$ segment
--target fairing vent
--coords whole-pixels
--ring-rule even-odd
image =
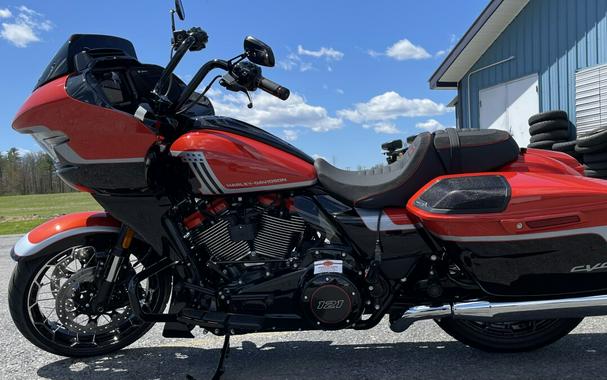
[[[232,241],[229,230],[230,224],[228,220],[223,219],[209,227],[201,227],[190,232],[190,240],[195,249],[205,247],[211,256],[211,260],[217,263],[249,261],[283,260],[289,256],[296,244],[300,241],[305,228],[305,222],[300,216],[292,215],[287,219],[274,216],[264,212],[259,222],[255,239],[250,241]]]
[[[416,207],[435,213],[452,214],[489,213],[502,212],[507,207],[510,196],[510,188],[508,183],[502,176],[492,175],[486,176],[477,176],[461,177],[442,179],[428,189],[414,202]]]

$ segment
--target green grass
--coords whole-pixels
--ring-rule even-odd
[[[54,217],[65,214],[76,212],[100,210],[100,205],[87,193],[63,193],[61,194],[27,195],[23,196],[0,196],[0,235],[25,233],[40,224]]]

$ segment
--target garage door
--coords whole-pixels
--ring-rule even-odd
[[[504,130],[512,134],[514,138],[521,147],[526,147],[529,143],[529,131],[528,121],[529,117],[539,112],[538,76],[536,74],[485,89],[481,90],[479,94],[480,127]]]

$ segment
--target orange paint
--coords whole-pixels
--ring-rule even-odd
[[[70,214],[58,217],[42,224],[29,232],[28,239],[31,243],[36,244],[41,242],[59,233],[78,228],[94,226],[120,227],[121,223],[106,213],[97,211],[95,212],[86,212]]]

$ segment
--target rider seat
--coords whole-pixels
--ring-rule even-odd
[[[404,207],[408,199],[423,186],[436,177],[447,174],[492,171],[518,158],[519,147],[509,134],[505,131],[486,129],[471,129],[459,130],[450,128],[433,134],[426,132],[417,136],[401,159],[391,164],[368,170],[348,171],[337,168],[320,158],[315,160],[315,166],[320,184],[332,195],[349,205],[362,208]]]

